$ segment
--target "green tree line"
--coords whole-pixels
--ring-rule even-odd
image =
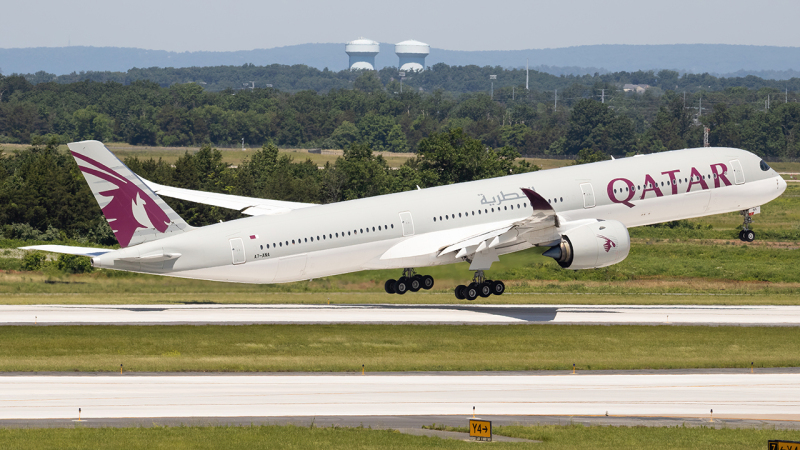
[[[222,162],[222,153],[208,144],[195,153],[187,152],[173,164],[153,159],[127,158],[124,162],[136,173],[149,180],[176,187],[262,198],[314,203],[329,203],[415,189],[532,171],[539,169],[518,158],[518,154],[510,147],[490,149],[479,140],[469,137],[461,128],[431,135],[419,142],[419,154],[398,169],[391,169],[381,155],[376,154],[366,144],[353,144],[334,162],[321,169],[309,160],[295,161],[272,144],[265,145],[236,168]],[[51,137],[47,140],[36,138],[31,148],[0,155],[0,234],[7,239],[87,242],[114,245],[116,241],[73,158],[59,149],[59,140]],[[197,226],[243,217],[236,211],[166,198],[167,202],[190,224]]]
[[[402,93],[399,79],[387,78],[384,72],[347,73],[353,79],[352,88],[333,89],[323,94],[309,89],[294,93],[272,88],[211,91],[196,83],[174,84],[166,88],[145,79],[130,83],[83,81],[65,84],[54,82],[32,83],[22,76],[0,76],[0,143],[29,143],[38,136],[55,136],[62,141],[93,139],[156,146],[235,146],[243,139],[252,148],[272,142],[281,147],[326,148],[348,149],[353,144],[364,144],[374,151],[417,152],[424,137],[457,129],[493,148],[510,147],[525,155],[576,155],[583,149],[617,155],[654,152],[702,145],[703,126],[711,127],[711,145],[740,147],[770,158],[796,158],[800,155],[800,106],[797,93],[770,87],[738,86],[682,92],[651,87],[642,94],[624,93],[615,79],[601,81],[616,74],[591,77],[556,77],[566,88],[524,90],[522,86],[496,86],[493,92],[459,93],[442,89],[430,92],[414,89],[412,80],[405,80]],[[438,77],[442,86],[469,84],[469,80],[459,70],[438,68],[405,78]],[[666,72],[644,72],[629,80],[672,85],[695,76]],[[554,77],[539,72],[536,77]]]

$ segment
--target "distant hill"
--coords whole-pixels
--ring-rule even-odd
[[[433,48],[426,62],[430,65],[442,62],[452,66],[472,65],[511,68],[523,68],[528,59],[532,68],[552,74],[585,74],[624,71],[669,69],[681,72],[742,76],[751,74],[769,79],[785,79],[800,76],[800,47],[751,46],[707,44],[679,44],[675,45],[598,45],[561,48],[505,51],[456,51]],[[104,47],[73,47],[0,49],[0,69],[3,74],[46,72],[60,75],[84,71],[109,71],[124,72],[132,68],[167,67],[198,67],[252,64],[258,65],[281,64],[290,65],[303,64],[320,69],[342,70],[347,68],[348,60],[343,44],[306,44],[257,50],[224,52],[174,52],[128,48]],[[393,66],[397,61],[393,45],[384,43],[376,60],[378,68]]]

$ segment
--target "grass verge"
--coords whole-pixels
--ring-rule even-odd
[[[280,449],[315,448],[337,449],[410,448],[474,448],[477,443],[408,435],[392,430],[374,430],[363,428],[339,428],[300,427],[290,426],[114,428],[36,429],[0,429],[0,440],[9,448],[32,449],[75,449],[118,448],[123,442],[126,449],[259,449],[263,448]],[[800,440],[800,432],[768,429],[728,429],[667,427],[610,427],[572,425],[568,426],[508,426],[495,428],[495,434],[539,440],[543,443],[490,443],[492,448],[574,449],[579,448],[608,449],[742,449],[765,448],[769,439]]]
[[[250,325],[244,326],[0,326],[0,371],[74,371],[91,372],[118,371],[120,363],[131,372],[277,372],[292,371],[315,372],[358,372],[364,364],[368,372],[401,371],[493,371],[570,369],[573,363],[580,369],[749,368],[752,361],[756,367],[781,367],[800,366],[800,330],[789,328],[673,326],[575,326],[513,325],[491,326],[395,325]]]

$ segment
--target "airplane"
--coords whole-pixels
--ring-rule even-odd
[[[505,283],[487,278],[485,271],[502,255],[535,247],[547,247],[542,256],[553,258],[563,269],[578,270],[604,267],[624,261],[630,251],[629,227],[738,211],[744,216],[740,240],[753,242],[752,215],[760,212],[760,206],[780,196],[788,185],[765,161],[749,151],[731,148],[700,148],[677,150],[436,187],[322,205],[253,198],[163,186],[137,176],[98,141],[83,141],[67,144],[121,247],[120,250],[51,245],[28,246],[23,249],[89,256],[93,267],[195,279],[262,284],[291,282],[371,269],[402,269],[402,275],[383,284],[389,295],[432,289],[434,278],[417,273],[415,268],[467,262],[474,273],[471,283],[455,287],[456,298],[470,300],[504,293]],[[238,210],[249,217],[192,228],[163,201],[162,196]]]

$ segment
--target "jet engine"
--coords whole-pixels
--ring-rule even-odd
[[[576,270],[604,267],[621,262],[628,256],[630,248],[630,238],[627,228],[619,221],[607,220],[578,226],[561,233],[561,242],[543,253],[543,255],[553,258],[561,267]]]

